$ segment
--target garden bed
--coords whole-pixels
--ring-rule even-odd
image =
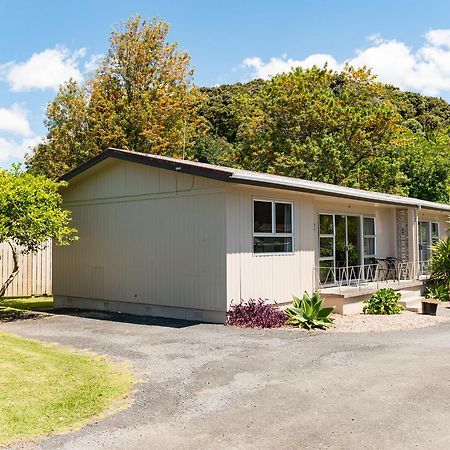
[[[398,330],[403,330],[427,327],[441,323],[450,322],[450,316],[428,316],[409,311],[405,311],[400,314],[388,315],[366,315],[362,314],[344,315],[333,314],[332,316],[334,319],[333,326],[328,329],[327,332],[380,332]]]

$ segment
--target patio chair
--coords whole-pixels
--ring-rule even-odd
[[[390,268],[390,264],[387,258],[375,258],[376,264],[377,262],[376,275],[376,279],[379,281],[384,281],[388,280],[388,277],[391,269]]]
[[[397,258],[390,256],[384,258],[376,258],[377,264],[378,278],[377,276],[378,281],[387,281],[392,280],[394,281],[399,279],[399,277],[407,276],[407,273],[404,273],[407,268],[401,265],[401,261]]]
[[[403,266],[401,266],[401,262],[398,258],[390,256],[386,258],[389,268],[389,279],[395,280],[399,280],[400,278],[400,274],[399,269],[403,270]]]

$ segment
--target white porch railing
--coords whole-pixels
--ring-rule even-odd
[[[370,283],[385,283],[390,281],[395,282],[410,280],[417,280],[427,278],[429,274],[429,261],[417,262],[403,262],[392,259],[393,260],[381,260],[377,263],[371,264],[340,267],[314,267],[314,283],[317,290],[332,287],[350,286],[361,287]]]

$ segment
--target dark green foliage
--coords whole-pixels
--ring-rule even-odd
[[[443,285],[435,284],[436,285],[431,285],[426,288],[425,295],[424,293],[425,298],[430,299],[436,301],[449,301],[450,297],[448,288]]]
[[[418,93],[410,92],[404,92],[387,84],[386,89],[391,92],[393,101],[397,106],[399,112],[410,129],[414,131],[419,131],[425,134],[429,137],[435,132],[443,128],[447,128],[450,124],[450,104],[441,98],[424,96]]]
[[[196,144],[194,157],[202,161],[248,169],[404,195],[447,204],[450,200],[450,106],[445,100],[402,91],[392,86],[376,82],[361,71],[350,77],[344,73],[337,73],[315,68],[295,71],[275,77],[270,81],[257,80],[244,84],[227,85],[200,89],[206,98],[200,113],[209,123],[209,135]]]
[[[387,315],[398,314],[404,310],[403,306],[398,303],[401,297],[400,293],[393,290],[394,289],[388,288],[390,289],[381,289],[376,292],[371,296],[369,300],[362,302],[364,303],[363,312],[365,314]]]
[[[449,203],[450,199],[450,137],[446,130],[442,130],[434,135],[433,140],[427,138],[422,134],[417,134],[409,133],[410,139],[402,154],[399,158],[401,171],[408,177],[408,188],[407,193],[410,197],[419,198],[425,200]]]
[[[320,298],[320,294],[317,292],[310,296],[305,292],[302,299],[294,296],[293,299],[293,306],[285,309],[285,311],[288,316],[287,323],[310,330],[310,329],[317,328],[323,329],[332,325],[333,318],[328,317],[334,309],[333,307],[322,307],[324,301]]]
[[[47,139],[36,146],[27,158],[27,164],[31,172],[56,178],[110,146],[176,157],[181,157],[216,164],[331,183],[339,185],[410,196],[432,201],[450,203],[450,105],[442,99],[409,92],[381,83],[365,68],[345,67],[341,72],[315,67],[307,69],[297,68],[266,81],[258,79],[245,83],[198,88],[194,87],[188,55],[167,41],[168,24],[157,20],[146,21],[135,16],[111,35],[111,46],[94,75],[82,85],[70,81],[61,87],[56,97],[49,104],[45,123],[48,129]]]
[[[448,290],[450,290],[450,237],[446,237],[436,243],[432,246],[431,271],[430,281],[435,284],[443,287]]]
[[[207,134],[198,140],[195,144],[193,150],[193,158],[200,162],[228,166],[232,165],[233,159],[233,146],[222,137],[211,134]]]
[[[206,99],[200,111],[200,115],[206,119],[210,129],[210,134],[223,138],[231,144],[235,143],[240,121],[235,106],[237,95],[247,95],[252,96],[257,95],[266,83],[264,80],[258,79],[245,83],[238,83],[230,85],[222,85],[214,87],[204,87],[199,90],[204,94]]]

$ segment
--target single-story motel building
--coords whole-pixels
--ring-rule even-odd
[[[62,190],[64,207],[72,211],[73,225],[77,228],[79,240],[68,246],[54,246],[53,274],[55,307],[84,308],[224,323],[231,304],[252,298],[260,298],[283,304],[291,301],[292,296],[320,290],[327,304],[333,304],[339,313],[359,312],[364,299],[381,286],[391,286],[410,295],[422,289],[422,278],[426,276],[431,244],[448,233],[447,222],[450,206],[416,199],[201,163],[110,148],[62,177],[69,184]]]

